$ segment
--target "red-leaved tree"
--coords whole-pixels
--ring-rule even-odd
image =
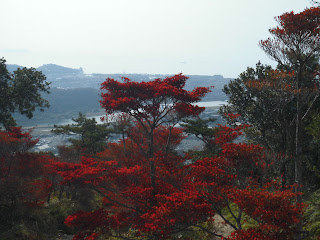
[[[42,205],[45,201],[49,193],[51,186],[51,182],[47,176],[47,166],[49,163],[49,157],[42,155],[28,152],[39,140],[33,140],[29,132],[23,132],[20,127],[11,127],[10,131],[0,131],[0,214],[0,222],[4,232],[9,229],[21,221],[28,221],[29,219],[27,212]]]
[[[178,75],[162,80],[158,79],[149,83],[135,83],[128,80],[123,83],[110,79],[103,84],[108,93],[103,95],[102,104],[109,113],[120,110],[132,116],[137,122],[130,127],[126,127],[127,137],[116,143],[111,143],[107,149],[94,158],[82,157],[81,163],[53,163],[53,169],[64,178],[61,184],[74,184],[92,189],[102,198],[101,207],[91,212],[81,211],[69,216],[64,223],[79,230],[73,239],[97,239],[101,237],[116,237],[126,239],[168,239],[172,238],[199,239],[223,238],[230,239],[292,239],[295,225],[299,220],[298,216],[302,213],[303,205],[293,203],[296,195],[291,188],[281,189],[279,182],[267,178],[266,172],[268,168],[265,159],[264,149],[258,145],[241,143],[235,143],[235,139],[242,134],[242,129],[247,126],[218,126],[215,132],[214,142],[219,148],[219,154],[209,158],[191,159],[187,156],[177,156],[171,149],[184,138],[181,130],[173,127],[182,116],[195,115],[202,110],[190,104],[199,99],[208,89],[200,89],[189,92],[182,89],[186,78],[182,75]],[[214,227],[218,216],[233,229],[231,236]],[[251,227],[244,227],[247,220],[251,223]]]
[[[173,236],[181,236],[192,239],[190,232],[202,233],[201,238],[224,237],[229,235],[214,227],[217,216],[221,217],[226,224],[230,226],[233,232],[227,239],[243,239],[248,236],[265,239],[292,239],[295,232],[295,224],[299,222],[298,216],[303,212],[303,205],[293,203],[296,195],[290,186],[284,190],[279,182],[268,178],[264,174],[268,169],[265,159],[264,149],[258,145],[232,142],[240,134],[242,127],[231,128],[224,126],[220,126],[217,131],[215,142],[221,149],[220,154],[211,158],[204,158],[188,164],[188,157],[179,157],[171,153],[166,155],[161,149],[155,153],[152,159],[157,167],[156,176],[157,194],[153,196],[153,188],[149,181],[150,176],[148,160],[141,152],[134,140],[126,139],[127,155],[123,151],[123,142],[113,143],[103,152],[98,154],[99,159],[83,157],[81,163],[55,163],[55,169],[63,178],[65,184],[75,184],[95,190],[102,198],[102,207],[92,212],[80,211],[66,218],[66,224],[78,228],[79,232],[74,239],[94,239],[100,236],[111,236],[132,239],[167,239]],[[169,134],[165,131],[156,132],[155,137],[160,139],[162,134]],[[251,227],[244,227],[250,221]]]
[[[152,159],[154,155],[154,133],[155,129],[162,125],[166,124],[169,128],[168,142],[170,142],[171,134],[171,129],[182,119],[191,116],[197,116],[205,109],[192,104],[200,101],[210,90],[210,88],[204,87],[197,87],[192,91],[188,91],[184,89],[185,84],[188,77],[180,74],[162,79],[158,78],[148,82],[134,82],[127,78],[123,78],[123,82],[117,81],[109,77],[102,85],[101,89],[107,92],[102,93],[101,106],[106,110],[107,114],[112,114],[118,112],[123,112],[135,119],[142,130],[141,133],[145,138],[147,142],[147,148],[144,150],[139,146],[143,155],[148,159],[150,167],[150,181],[154,197],[157,193],[157,187],[155,182],[156,176],[156,166]]]

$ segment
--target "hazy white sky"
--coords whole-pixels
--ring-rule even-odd
[[[82,67],[86,73],[157,73],[172,74],[176,73],[208,75],[221,74],[226,77],[236,77],[249,66],[253,66],[260,60],[264,63],[272,63],[258,45],[259,40],[269,37],[268,29],[276,25],[274,17],[289,11],[299,12],[311,6],[310,0],[89,0],[0,0],[0,11],[1,15],[0,28],[0,57],[4,57],[9,64],[17,64],[29,67],[37,67],[44,64],[52,63],[73,68]]]

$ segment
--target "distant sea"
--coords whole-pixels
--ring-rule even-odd
[[[197,105],[201,107],[211,108],[212,107],[219,107],[227,104],[227,100],[223,101],[217,101],[199,102],[194,105]],[[101,121],[101,117],[105,117],[106,116],[105,114],[103,115],[99,114],[101,115],[91,116],[86,116],[89,118],[95,118],[98,124],[104,123]],[[57,124],[60,125],[74,124],[75,122],[70,119],[66,119],[68,120],[64,120]],[[115,116],[118,114],[114,114]]]
[[[215,101],[201,102],[195,104],[201,107],[219,107],[223,105],[226,105],[228,103],[226,99],[225,101]]]

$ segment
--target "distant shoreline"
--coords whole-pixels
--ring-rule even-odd
[[[25,130],[35,129],[32,131],[35,132],[41,131],[43,135],[44,132],[51,131],[52,128],[54,128],[54,125],[65,125],[74,123],[71,118],[69,119],[64,119],[59,122],[55,124],[41,124],[33,126],[26,126],[22,128]],[[222,106],[223,105],[227,104],[227,100],[223,101],[213,101],[199,102],[195,104],[201,107],[205,107],[207,109],[216,109]],[[102,111],[98,113],[85,113],[84,115],[88,118],[95,118],[98,123],[101,123],[100,118],[106,115],[105,112]],[[77,118],[77,115],[73,117],[73,118]],[[37,135],[39,134],[34,134]]]

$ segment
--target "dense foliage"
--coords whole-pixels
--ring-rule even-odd
[[[201,238],[228,237],[213,227],[218,215],[235,231],[230,239],[243,237],[251,234],[267,238],[290,239],[294,236],[294,225],[300,221],[303,205],[293,203],[296,195],[292,190],[292,186],[288,186],[284,189],[278,181],[270,178],[267,173],[269,168],[264,149],[258,145],[233,142],[242,132],[248,126],[244,125],[230,127],[218,125],[211,134],[217,151],[212,153],[212,157],[199,158],[187,155],[179,156],[174,153],[174,148],[184,137],[182,130],[173,126],[183,117],[199,114],[201,109],[187,104],[199,99],[209,89],[204,89],[188,92],[179,89],[186,79],[182,74],[162,80],[158,79],[149,83],[133,83],[127,79],[122,83],[110,79],[103,84],[108,93],[102,95],[102,104],[110,113],[120,109],[128,114],[127,121],[132,120],[123,130],[127,136],[117,143],[110,143],[106,149],[94,157],[82,157],[80,162],[57,162],[52,165],[55,172],[63,178],[61,184],[68,186],[76,186],[92,190],[101,198],[101,205],[94,211],[80,211],[69,216],[65,223],[80,230],[74,239],[94,239],[104,236],[133,239],[145,239],[192,238],[192,234],[202,232]],[[248,218],[252,222],[253,227],[242,229]],[[137,96],[130,98],[125,95],[126,91],[133,91]],[[185,112],[181,112],[181,103],[185,105]],[[167,91],[160,92],[162,85]]]
[[[295,182],[299,184],[306,184],[310,187],[318,188],[320,182],[318,177],[314,175],[313,167],[318,166],[318,153],[311,148],[312,142],[312,137],[306,133],[306,129],[312,121],[312,115],[318,114],[319,104],[319,66],[320,34],[319,30],[320,22],[320,8],[311,8],[299,13],[286,13],[276,18],[278,26],[269,30],[273,37],[259,43],[262,48],[272,59],[277,61],[278,65],[276,69],[258,63],[255,69],[249,68],[236,79],[232,81],[223,89],[229,97],[230,105],[223,108],[221,112],[235,112],[240,114],[243,121],[253,126],[248,135],[253,140],[259,142],[274,152],[282,155],[277,170],[291,182]]]
[[[9,131],[1,131],[0,134],[0,224],[0,232],[4,234],[12,228],[21,224],[28,224],[30,228],[34,228],[37,223],[35,218],[33,217],[34,211],[40,208],[44,204],[52,186],[49,172],[46,167],[49,163],[49,157],[47,156],[28,152],[37,142],[37,140],[33,140],[30,133],[22,131],[20,127],[11,127]],[[5,236],[0,235],[0,238],[5,239]],[[16,236],[19,238],[23,236]]]
[[[49,102],[42,97],[41,92],[49,93],[49,82],[45,82],[46,78],[41,72],[37,71],[33,68],[25,68],[21,69],[19,68],[12,74],[8,72],[5,59],[1,57],[0,62],[0,123],[8,130],[10,126],[14,126],[16,124],[14,119],[12,115],[15,111],[30,118],[33,116],[33,113],[37,107],[38,107],[42,112],[44,108],[49,107]]]

